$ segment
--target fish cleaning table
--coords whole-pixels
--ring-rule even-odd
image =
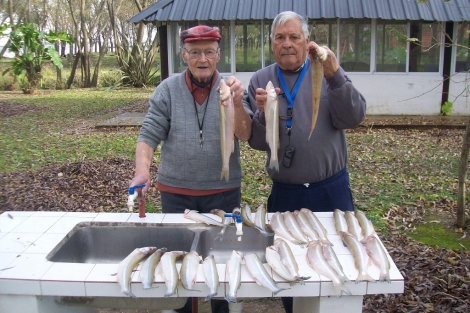
[[[184,218],[182,214],[167,214],[147,213],[146,218],[139,218],[138,213],[90,213],[31,211],[11,211],[0,214],[0,313],[9,312],[35,313],[40,312],[96,312],[94,299],[111,299],[109,308],[128,306],[130,298],[125,298],[116,280],[117,264],[69,263],[49,261],[46,257],[72,230],[80,222],[101,222],[113,224],[126,223],[189,224],[196,223]],[[339,312],[347,310],[349,313],[362,312],[363,295],[371,294],[404,293],[404,279],[392,259],[388,255],[391,264],[390,273],[391,282],[365,282],[355,283],[358,272],[354,265],[354,259],[349,249],[345,247],[335,229],[333,213],[315,213],[328,232],[328,236],[347,276],[352,282],[346,284],[352,295],[337,297],[331,281],[327,278],[316,273],[308,264],[306,258],[307,249],[289,244],[299,266],[301,276],[312,276],[305,283],[291,286],[269,268],[269,264],[263,264],[272,275],[280,288],[290,288],[280,292],[274,297],[294,297],[294,312],[310,313]],[[143,289],[139,279],[138,267],[132,277],[132,291],[137,297],[138,302],[143,303],[147,300],[157,301],[167,292],[162,275],[157,273],[155,277],[154,288],[147,290]],[[237,299],[250,298],[264,298],[274,296],[270,290],[254,282],[244,265],[242,265],[242,282],[237,294]],[[178,284],[177,297],[205,297],[209,290],[204,281],[202,266],[200,266],[195,287],[198,291],[187,291]],[[223,297],[228,289],[228,280],[225,276],[225,264],[217,264],[220,283],[218,297]],[[368,272],[376,280],[379,276],[379,268],[372,264]],[[214,215],[210,215],[214,220],[219,218]],[[250,239],[242,237],[242,241]],[[181,268],[181,262],[176,267]]]

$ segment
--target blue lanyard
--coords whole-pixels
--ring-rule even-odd
[[[290,93],[281,71],[278,65],[276,67],[277,74],[282,88],[283,89],[288,103],[287,111],[287,115],[286,126],[287,132],[290,136],[290,130],[292,127],[292,116],[293,106],[296,96],[301,84],[307,70],[309,63],[308,57],[307,58],[292,91],[292,96]]]

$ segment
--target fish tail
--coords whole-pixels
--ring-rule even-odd
[[[307,280],[311,278],[311,276],[296,276],[296,278],[295,276],[296,280],[300,281]]]
[[[229,179],[229,169],[227,168],[222,168],[221,174],[221,178],[219,179],[223,180],[225,178],[226,181],[230,180]]]
[[[276,170],[277,171],[279,171],[279,163],[277,159],[275,159],[271,158],[270,162],[269,167]]]
[[[128,289],[124,290],[122,290],[122,293],[132,298],[138,298]]]
[[[374,283],[377,281],[368,274],[366,273],[360,273],[357,278],[356,280],[356,284],[360,282],[370,282]]]
[[[205,297],[204,302],[205,300],[205,302],[209,300],[216,295],[217,295],[217,292],[214,292],[209,294]]]
[[[170,297],[176,294],[176,292],[174,291],[166,291],[168,292],[164,294],[164,296],[165,298]]]
[[[275,295],[280,292],[286,290],[291,289],[289,288],[278,288],[277,290],[273,291],[273,295]]]
[[[391,283],[390,277],[388,273],[381,273],[379,279],[380,282],[386,282]]]
[[[347,288],[345,284],[341,282],[341,283],[334,284],[334,288],[337,296],[339,299],[343,294],[347,295],[351,295],[351,293],[349,289]]]
[[[237,303],[237,300],[235,295],[232,295],[228,294],[225,296],[225,300],[229,302],[236,303]]]

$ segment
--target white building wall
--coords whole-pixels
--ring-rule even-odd
[[[470,78],[468,73],[459,73],[452,76],[450,84],[449,93],[449,101],[453,102],[453,111],[452,115],[461,116],[470,116]]]

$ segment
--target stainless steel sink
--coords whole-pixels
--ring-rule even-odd
[[[221,241],[215,239],[222,227],[193,224],[165,224],[83,222],[76,225],[72,231],[48,254],[47,259],[54,262],[81,263],[118,263],[136,248],[148,246],[165,247],[170,251],[180,250],[185,251],[196,250],[204,259],[208,254],[213,254],[217,263],[225,263],[230,257],[233,249],[246,253],[253,252],[257,253],[264,263],[265,259],[265,248],[273,243],[273,237],[265,237],[256,229],[244,226],[242,230],[244,234],[239,242],[236,235],[234,226],[228,226]]]

